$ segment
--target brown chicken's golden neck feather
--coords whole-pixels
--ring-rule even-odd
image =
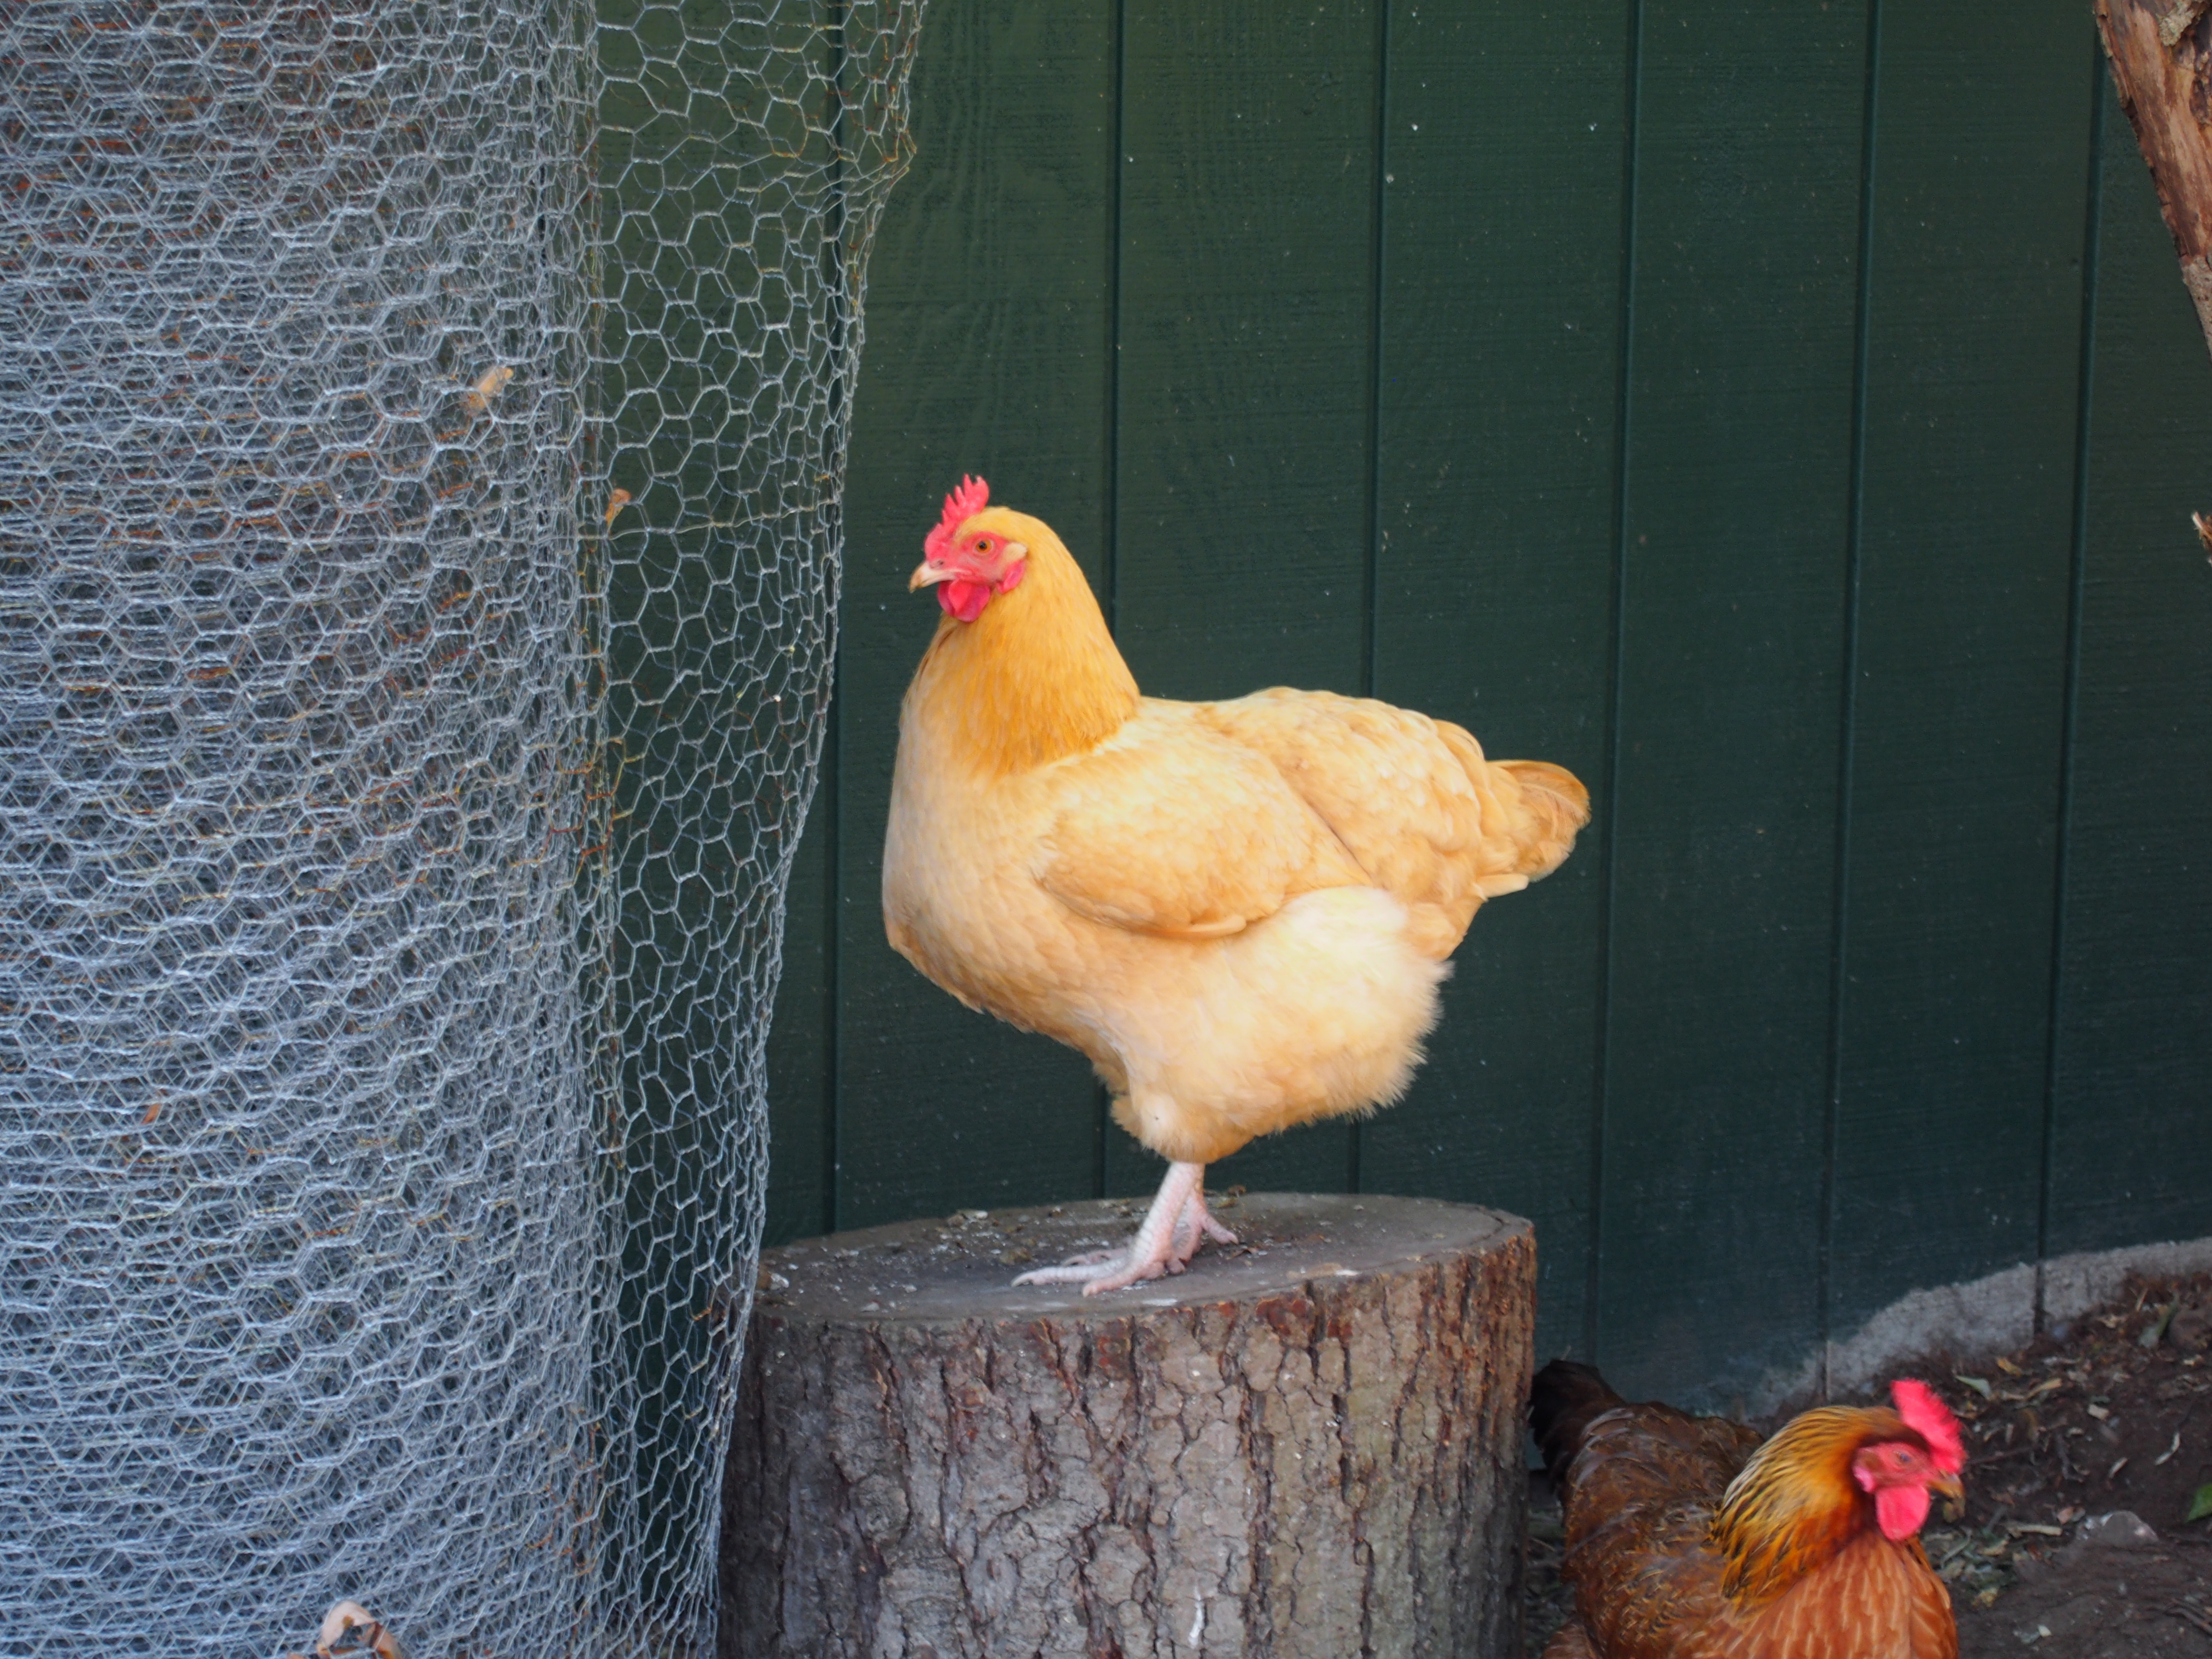
[[[922,721],[948,725],[958,749],[981,769],[999,775],[1018,772],[1093,748],[1121,727],[1137,709],[1139,690],[1110,635],[1083,572],[1048,526],[1029,516],[994,507],[970,518],[959,532],[989,531],[1028,550],[1020,583],[995,596],[972,623],[945,616],[907,694],[909,711]]]
[[[1853,1455],[1864,1445],[1911,1436],[1900,1417],[1885,1407],[1822,1407],[1800,1414],[1762,1445],[1731,1482],[1712,1522],[1712,1542],[1726,1561],[1722,1589],[1729,1597],[1750,1604],[1763,1601],[1830,1558],[1856,1537],[1875,1528],[1874,1504],[1856,1486],[1851,1475]]]

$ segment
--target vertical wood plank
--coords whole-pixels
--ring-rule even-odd
[[[1113,17],[1111,0],[993,1],[933,9],[915,76],[914,112],[918,161],[891,198],[874,257],[847,500],[848,544],[841,651],[837,931],[837,1225],[858,1226],[921,1213],[1086,1194],[1094,1186],[1095,1091],[1087,1066],[1073,1052],[967,1011],[892,954],[882,933],[879,869],[900,698],[937,620],[937,606],[904,586],[945,493],[967,471],[988,477],[995,499],[1045,517],[1096,572],[1105,498]]]
[[[1453,9],[1397,1],[1389,27],[1375,673],[1376,696],[1468,726],[1495,757],[1528,755],[1565,764],[1594,787],[1602,777],[1609,726],[1620,330],[1620,258],[1631,6],[1624,0],[1559,17],[1500,0]],[[1602,838],[1611,804],[1603,800],[1567,867],[1540,886],[1484,908],[1457,953],[1443,1018],[1410,1096],[1362,1127],[1362,1188],[1493,1204],[1533,1218],[1540,1242],[1540,1349],[1547,1356],[1581,1345],[1588,1284]]]
[[[1817,1261],[1826,1118],[1862,147],[1868,18],[1864,4],[1646,3],[1640,37],[1609,980],[1597,1351],[1625,1389],[1728,1395],[1802,1358],[1818,1337]]]
[[[1121,647],[1146,692],[1174,698],[1214,698],[1281,684],[1357,692],[1364,689],[1368,569],[1377,0],[1259,0],[1200,9],[1170,0],[1127,0],[1124,64],[1115,620]],[[1257,1144],[1212,1172],[1215,1183],[1328,1191],[1346,1185],[1352,1131],[1326,1124]],[[1139,1192],[1158,1182],[1159,1164],[1117,1129],[1108,1131],[1108,1189]]]
[[[2009,13],[2004,52],[1978,45],[1964,0],[1885,5],[1879,33],[1858,575],[1827,1319],[1838,1339],[1906,1290],[1974,1277],[2033,1257],[2039,1195],[2080,370],[2081,272],[2095,41],[2079,9],[2066,0],[2036,0]]]
[[[2051,1255],[2212,1232],[2212,578],[2188,523],[2191,511],[2212,510],[2212,374],[2146,170],[2106,82],[2083,565],[2067,820],[2047,1244]]]

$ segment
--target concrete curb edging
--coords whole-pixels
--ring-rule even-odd
[[[1850,1337],[1826,1343],[1794,1370],[1771,1371],[1745,1404],[1755,1415],[1800,1408],[1820,1399],[1862,1393],[1887,1368],[1900,1361],[1938,1352],[1965,1359],[2009,1352],[2029,1342],[2039,1323],[2061,1325],[2112,1297],[2130,1272],[2174,1276],[2212,1269],[2212,1237],[2073,1254],[2013,1267],[1969,1281],[1909,1292],[1869,1318]]]

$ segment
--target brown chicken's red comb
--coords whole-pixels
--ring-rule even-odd
[[[1925,1385],[1913,1379],[1903,1378],[1893,1382],[1892,1399],[1901,1419],[1927,1442],[1937,1468],[1947,1474],[1957,1474],[1965,1466],[1965,1452],[1962,1436],[1956,1419],[1945,1403]]]
[[[941,520],[925,540],[925,554],[931,559],[941,558],[949,550],[951,540],[961,524],[988,504],[989,494],[988,485],[983,479],[963,476],[961,485],[945,496]]]

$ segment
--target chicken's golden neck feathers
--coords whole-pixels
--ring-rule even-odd
[[[1901,1418],[1887,1408],[1831,1407],[1804,1412],[1759,1447],[1729,1486],[1712,1522],[1711,1540],[1726,1561],[1722,1589],[1732,1599],[1755,1604],[1776,1593],[1875,1525],[1874,1505],[1852,1480],[1853,1455],[1864,1445],[1911,1436]]]
[[[964,526],[995,532],[1027,548],[1026,568],[1018,585],[994,597],[973,623],[944,616],[907,696],[912,715],[932,723],[947,723],[957,750],[981,770],[1001,776],[1095,748],[1127,720],[1138,707],[1139,690],[1113,641],[1083,572],[1048,527],[1028,516],[994,507],[975,515]]]

